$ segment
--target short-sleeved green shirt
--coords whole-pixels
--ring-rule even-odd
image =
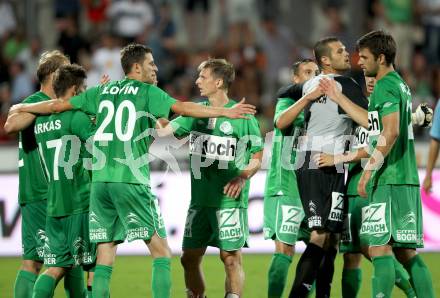
[[[90,191],[90,173],[84,167],[85,158],[89,157],[85,148],[85,143],[89,137],[93,134],[94,126],[89,116],[80,111],[68,111],[58,114],[54,114],[47,116],[39,116],[36,120],[34,131],[38,145],[40,156],[48,178],[48,192],[47,215],[53,217],[65,216],[84,212],[88,211]]]
[[[303,113],[301,113],[288,128],[281,130],[275,127],[274,130],[272,150],[271,163],[266,178],[265,193],[265,197],[274,196],[278,196],[299,197],[298,189],[294,167],[296,154],[295,147],[296,142],[303,125],[304,119]],[[282,113],[285,110],[295,103],[295,100],[288,98],[280,98],[277,103],[274,118],[274,124]]]
[[[236,207],[247,208],[248,203],[249,181],[247,181],[238,198],[234,199],[226,196],[223,192],[224,186],[241,172],[249,162],[252,154],[264,150],[258,122],[254,116],[249,116],[249,119],[205,118],[206,119],[180,116],[171,122],[176,136],[190,136],[191,189],[191,200],[190,207],[224,207],[229,208]],[[235,101],[231,100],[223,107],[230,107],[234,105]],[[209,102],[203,102],[204,105],[209,105]]]
[[[399,134],[391,150],[385,159],[383,164],[380,169],[373,173],[372,180],[372,186],[378,185],[397,184],[419,185],[419,181],[414,146],[414,137],[411,119],[411,96],[410,89],[397,72],[393,71],[387,74],[376,83],[373,93],[371,95],[368,109],[369,133],[369,142],[370,150],[375,147],[378,141],[378,137],[382,130],[382,118],[390,114],[395,112],[399,113]]]
[[[165,92],[156,86],[126,78],[119,81],[115,81],[89,89],[76,97],[71,98],[70,102],[74,108],[96,116],[96,131],[93,144],[93,182],[112,182],[142,184],[149,185],[149,160],[148,151],[150,141],[157,118],[169,116],[171,107],[176,101]]]
[[[19,166],[18,170],[19,174],[19,191],[18,196],[19,200],[19,204],[24,204],[44,200],[47,198],[47,180],[40,159],[37,148],[34,132],[34,123],[19,133]],[[35,103],[51,99],[44,92],[39,91],[26,98],[23,103]]]

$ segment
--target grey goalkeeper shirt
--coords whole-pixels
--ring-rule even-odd
[[[352,119],[330,98],[324,95],[309,105],[305,110],[305,130],[299,142],[299,151],[313,151],[322,152],[330,154],[338,154],[342,153],[347,149],[348,143],[352,141],[353,129],[355,125]],[[319,83],[320,79],[327,77],[334,78],[338,87],[346,97],[364,109],[368,109],[368,101],[364,95],[359,85],[351,78],[345,76],[335,75],[325,75],[321,74],[305,83],[302,89],[302,94],[304,95],[312,91]]]

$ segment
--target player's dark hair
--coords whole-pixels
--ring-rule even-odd
[[[39,60],[39,63],[37,69],[37,77],[40,84],[46,83],[52,73],[54,73],[60,66],[71,63],[70,62],[69,58],[60,51],[58,50],[51,51],[47,51],[42,54]]]
[[[209,59],[201,63],[198,68],[199,73],[203,69],[210,69],[212,74],[216,78],[223,80],[223,84],[221,88],[228,90],[230,86],[235,79],[235,71],[234,66],[225,59],[221,59],[209,58]]]
[[[394,62],[396,54],[396,43],[393,37],[389,34],[381,30],[375,30],[377,31],[372,31],[366,34],[360,38],[357,42],[357,50],[364,49],[368,49],[373,55],[375,59],[378,59],[379,55],[383,54],[385,58],[386,64],[388,66],[395,63]]]
[[[54,76],[53,83],[53,88],[56,96],[59,97],[64,96],[68,89],[74,86],[78,87],[82,85],[87,76],[85,69],[79,65],[75,64],[65,65],[60,67],[56,72]]]
[[[132,67],[134,63],[137,63],[142,64],[145,59],[145,55],[149,53],[152,53],[152,50],[148,47],[144,45],[140,44],[133,43],[125,46],[121,51],[121,65],[125,74],[128,74],[131,70]]]
[[[322,63],[321,58],[325,56],[330,57],[331,55],[331,49],[328,44],[335,42],[339,42],[340,41],[338,38],[334,37],[327,37],[320,40],[315,44],[313,49],[314,53],[315,59],[319,67],[322,68]]]
[[[296,61],[291,67],[291,69],[294,75],[298,75],[299,68],[302,64],[309,63],[315,63],[314,59],[306,58]]]

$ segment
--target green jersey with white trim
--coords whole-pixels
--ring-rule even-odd
[[[34,123],[19,133],[19,160],[18,162],[19,166],[18,170],[19,174],[19,193],[18,191],[19,204],[24,204],[44,200],[47,198],[47,190],[48,192],[47,180],[40,159],[37,148],[34,132]],[[51,99],[44,92],[39,91],[24,99],[22,103],[36,103]]]
[[[384,160],[384,162],[380,169],[374,172],[372,176],[372,186],[378,185],[397,184],[419,185],[419,179],[417,169],[414,145],[414,138],[413,129],[411,121],[411,96],[410,89],[397,72],[393,71],[387,74],[376,83],[373,93],[371,94],[368,109],[369,133],[369,142],[370,150],[376,146],[380,134],[382,130],[382,118],[390,114],[395,112],[399,113],[399,135],[389,153]]]
[[[254,116],[248,116],[249,119],[205,118],[206,119],[181,116],[171,121],[176,136],[190,136],[189,144],[190,150],[191,176],[191,200],[190,207],[202,206],[207,207],[225,207],[229,208],[236,207],[247,208],[248,204],[249,181],[246,182],[238,198],[234,199],[227,196],[223,193],[224,186],[235,177],[239,175],[241,170],[248,164],[252,154],[263,150],[262,140],[258,122]],[[237,102],[230,100],[224,107],[231,107]],[[209,106],[209,102],[202,103]]]
[[[93,144],[93,182],[113,182],[143,184],[150,186],[149,164],[149,146],[157,118],[168,118],[171,107],[176,101],[165,92],[156,86],[125,78],[125,79],[94,87],[71,99],[70,102],[75,108],[91,114],[96,115],[96,131]]]
[[[295,145],[302,129],[304,120],[304,116],[302,112],[287,129],[281,130],[275,127],[274,130],[271,161],[270,167],[267,173],[265,189],[265,197],[281,195],[279,196],[299,197],[298,188],[294,168],[296,153]],[[288,98],[280,98],[277,103],[274,118],[274,124],[282,113],[285,110],[295,103],[295,100]]]
[[[40,156],[48,178],[48,193],[47,216],[55,217],[64,216],[88,212],[90,192],[90,173],[85,168],[83,164],[86,158],[90,158],[85,148],[85,143],[89,137],[93,134],[94,126],[89,116],[80,111],[69,111],[58,114],[54,114],[47,116],[39,116],[36,120],[34,131],[38,145]]]

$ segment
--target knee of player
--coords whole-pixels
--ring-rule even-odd
[[[416,250],[415,249],[401,248],[394,248],[393,251],[396,258],[399,262],[403,264],[407,264],[416,254]]]
[[[172,256],[172,255],[171,251],[169,247],[166,247],[163,252],[163,256],[160,257],[171,258]]]
[[[241,259],[239,254],[229,254],[227,255],[221,255],[220,257],[222,261],[224,264],[225,268],[233,268],[240,267],[241,265]]]
[[[43,263],[41,263],[36,261],[28,260],[24,260],[22,263],[21,269],[38,275],[40,273],[42,266],[43,268]]]
[[[344,263],[344,268],[347,269],[355,269],[360,267],[361,260],[362,258],[362,254],[358,253],[344,253],[343,257]]]
[[[197,256],[197,257],[191,255],[184,252],[180,258],[180,261],[183,267],[187,269],[188,268],[196,266],[199,266],[200,262],[201,262],[201,258]]]
[[[55,279],[57,281],[58,281],[65,275],[66,271],[66,269],[61,267],[49,267],[44,274],[48,275]]]
[[[392,249],[390,245],[385,245],[381,246],[371,246],[369,249],[369,254],[371,258],[377,257],[379,256],[392,255]]]
[[[280,253],[284,255],[291,257],[294,255],[295,251],[295,245],[291,245],[284,243],[280,241],[276,241],[275,244],[275,253]]]

